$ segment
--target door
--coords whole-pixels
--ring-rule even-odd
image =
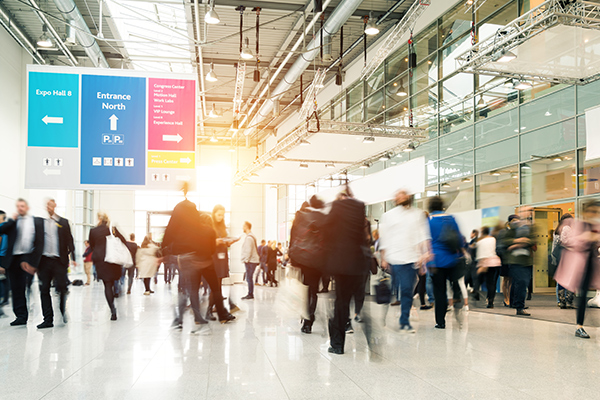
[[[534,233],[537,249],[534,254],[533,281],[534,292],[540,293],[547,292],[551,292],[555,290],[556,283],[551,275],[551,262],[550,257],[552,249],[553,234],[559,222],[562,212],[561,208],[555,208],[549,207],[547,208],[534,208],[533,221],[535,226]]]

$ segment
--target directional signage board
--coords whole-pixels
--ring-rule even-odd
[[[27,188],[52,189],[178,189],[182,181],[195,181],[196,143],[196,81],[194,75],[147,73],[138,71],[29,65],[28,70],[28,141],[25,179]]]

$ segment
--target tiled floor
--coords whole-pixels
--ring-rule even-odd
[[[372,324],[354,324],[356,332],[347,339],[345,356],[327,354],[328,342],[324,322],[331,305],[330,295],[320,295],[319,315],[312,336],[299,333],[299,318],[290,310],[277,306],[277,288],[257,288],[256,300],[242,303],[237,322],[225,325],[210,323],[210,334],[191,334],[191,316],[187,315],[183,331],[171,331],[173,291],[160,282],[154,295],[143,296],[141,282],[136,282],[133,294],[117,299],[120,320],[111,323],[100,285],[71,288],[68,325],[57,324],[55,328],[39,331],[34,326],[40,322],[39,300],[35,289],[32,298],[32,313],[28,327],[10,328],[10,318],[0,319],[0,400],[56,399],[345,399],[532,399],[597,398],[600,391],[600,329],[590,327],[591,340],[576,339],[571,325],[475,312],[468,313],[462,330],[449,314],[446,331],[434,330],[433,311],[414,312],[412,320],[417,332],[413,334],[399,334],[397,322],[398,308],[390,309],[383,327],[385,307],[370,303],[365,304]],[[244,286],[234,286],[233,298],[246,294]]]

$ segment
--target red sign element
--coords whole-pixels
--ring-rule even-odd
[[[148,111],[148,150],[156,150],[195,151],[195,81],[191,80],[149,78]]]

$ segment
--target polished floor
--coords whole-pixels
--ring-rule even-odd
[[[254,301],[241,302],[236,322],[225,325],[211,323],[209,332],[192,333],[192,316],[187,314],[183,331],[170,329],[175,290],[159,282],[154,295],[144,296],[142,283],[136,281],[133,294],[117,299],[119,320],[111,323],[100,283],[90,287],[71,287],[68,324],[57,323],[54,328],[40,331],[35,326],[41,319],[37,289],[31,295],[32,313],[27,327],[10,327],[12,312],[5,310],[9,316],[0,320],[0,400],[45,399],[261,399],[532,399],[597,398],[600,391],[600,328],[590,328],[591,340],[575,339],[572,325],[475,312],[466,313],[462,330],[449,313],[446,331],[433,329],[433,311],[414,311],[411,318],[417,333],[400,334],[397,323],[398,309],[367,303],[365,314],[369,314],[371,323],[354,325],[355,333],[348,336],[345,355],[330,355],[324,322],[331,305],[331,295],[320,295],[319,316],[312,335],[301,334],[298,316],[291,310],[278,306],[277,289],[258,287]],[[230,293],[235,299],[245,294],[245,287],[237,284]]]

